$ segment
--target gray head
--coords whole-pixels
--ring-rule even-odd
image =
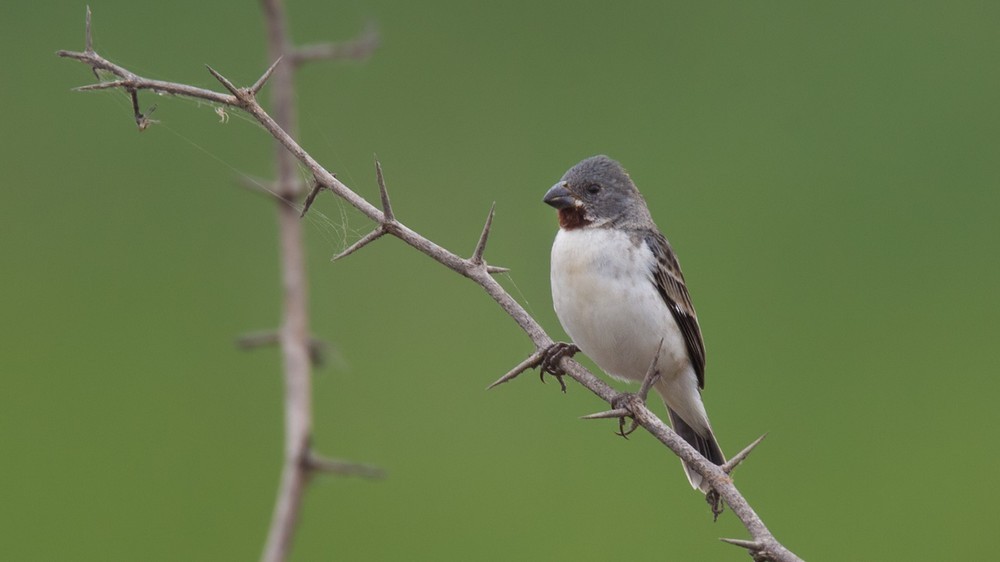
[[[652,222],[645,201],[625,169],[616,161],[603,154],[585,159],[570,169],[546,194],[543,201],[559,210],[560,226],[565,229],[588,227],[615,226],[630,228],[648,227]]]

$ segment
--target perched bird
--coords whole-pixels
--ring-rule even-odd
[[[570,169],[545,195],[543,201],[557,209],[560,227],[551,250],[551,284],[554,307],[560,322],[576,346],[613,378],[636,382],[643,380],[659,348],[658,379],[654,387],[668,408],[670,422],[676,432],[711,462],[720,466],[726,461],[714,435],[701,396],[705,372],[705,350],[701,330],[678,262],[667,240],[654,224],[644,199],[624,168],[616,161],[602,154],[584,160]],[[685,471],[692,486],[707,493],[710,487],[685,463]]]

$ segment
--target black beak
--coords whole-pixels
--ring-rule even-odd
[[[543,199],[543,202],[557,209],[562,209],[576,205],[577,201],[568,189],[568,185],[566,181],[560,181],[548,190]]]

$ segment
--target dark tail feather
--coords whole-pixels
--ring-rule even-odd
[[[713,433],[708,428],[706,437],[698,433],[672,410],[668,408],[669,418],[674,431],[708,460],[714,464],[719,465],[725,464],[725,458]],[[703,493],[707,493],[709,488],[707,483],[702,484],[702,478],[684,462],[683,466],[689,481],[694,489],[700,489]]]

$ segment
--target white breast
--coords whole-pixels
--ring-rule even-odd
[[[651,274],[655,258],[646,244],[633,242],[626,232],[603,228],[559,230],[553,245],[551,259],[551,279],[554,307],[561,323],[576,345],[610,375],[625,380],[637,381],[643,378],[662,337],[663,346],[659,363],[660,374],[666,381],[675,377],[690,365],[683,336],[656,287]]]

